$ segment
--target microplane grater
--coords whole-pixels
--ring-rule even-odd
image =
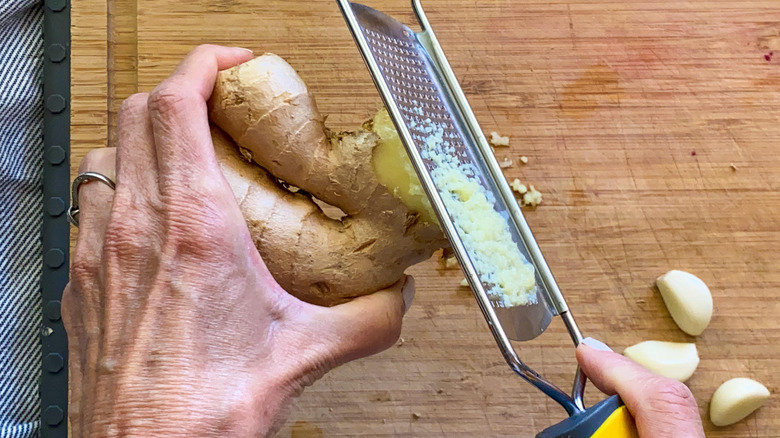
[[[520,341],[533,339],[542,333],[556,314],[561,316],[575,345],[580,343],[582,336],[500,169],[468,103],[442,51],[418,0],[412,0],[412,6],[422,30],[416,33],[390,16],[363,5],[343,0],[337,0],[353,36],[446,235],[472,289],[479,306],[506,361],[515,372],[558,402],[572,415],[584,410],[582,399],[585,377],[578,368],[571,396],[548,381],[520,360],[509,339]],[[432,176],[439,164],[427,154],[426,143],[430,137],[432,126],[439,130],[438,135],[446,150],[445,158],[479,182],[489,196],[494,208],[507,220],[514,241],[525,258],[535,269],[536,299],[524,306],[506,307],[488,293],[489,286],[481,280]]]

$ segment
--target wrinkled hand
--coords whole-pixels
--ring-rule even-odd
[[[128,97],[119,111],[118,148],[92,151],[82,163],[80,171],[102,172],[117,182],[115,192],[97,181],[82,185],[80,196],[80,228],[71,271],[71,281],[63,296],[63,317],[70,341],[71,389],[70,421],[74,436],[96,437],[127,436],[257,436],[270,434],[283,418],[284,407],[305,387],[338,364],[384,350],[397,340],[405,307],[401,291],[410,300],[414,282],[406,279],[389,289],[329,309],[301,302],[281,289],[269,273],[254,246],[232,192],[221,173],[213,151],[206,107],[218,71],[251,59],[251,52],[241,49],[202,45],[188,55],[173,74],[150,93]]]
[[[609,348],[599,342],[588,339],[577,348],[576,354],[583,371],[599,390],[607,394],[618,394],[634,418],[640,438],[701,438],[705,437],[697,404],[689,388],[682,383],[653,373],[631,360],[619,354],[611,352]],[[593,349],[588,343],[598,347]]]

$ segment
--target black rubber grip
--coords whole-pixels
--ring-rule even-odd
[[[622,403],[617,394],[606,399],[587,409],[583,412],[570,417],[548,428],[536,435],[536,438],[590,438],[599,428],[610,415],[622,405]]]

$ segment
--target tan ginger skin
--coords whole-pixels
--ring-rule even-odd
[[[449,246],[438,225],[424,221],[377,181],[372,161],[372,151],[379,141],[377,133],[364,130],[335,134],[328,129],[304,83],[290,65],[276,55],[267,54],[220,73],[209,104],[210,119],[223,130],[212,129],[214,144],[224,175],[232,187],[257,248],[274,277],[288,292],[305,301],[321,305],[334,305],[392,285],[401,278],[406,268],[429,258],[436,249]],[[308,194],[341,209],[347,215],[340,220],[327,217]],[[278,181],[300,188],[305,192],[293,193]]]

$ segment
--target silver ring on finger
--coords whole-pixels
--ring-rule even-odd
[[[73,225],[78,228],[79,226],[79,201],[78,199],[79,189],[82,184],[95,180],[102,182],[114,190],[116,186],[114,181],[102,174],[95,172],[85,172],[80,174],[73,180],[71,194],[71,204],[67,212],[67,220]]]

